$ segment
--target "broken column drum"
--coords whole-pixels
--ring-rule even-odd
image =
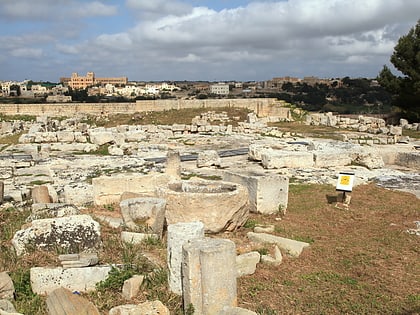
[[[217,233],[223,231],[232,231],[243,225],[246,221],[249,215],[248,194],[247,190],[244,186],[230,182],[198,180],[194,181],[178,181],[170,182],[167,187],[159,188],[157,192],[159,196],[167,200],[166,215],[167,225],[182,222],[200,221],[204,224],[205,232],[210,233]]]

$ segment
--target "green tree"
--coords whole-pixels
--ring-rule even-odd
[[[407,35],[402,36],[399,40],[390,59],[392,63],[404,76],[395,76],[387,66],[384,66],[377,78],[378,82],[389,92],[393,95],[393,104],[401,109],[402,112],[410,119],[416,120],[420,119],[420,19],[416,25],[409,31]]]

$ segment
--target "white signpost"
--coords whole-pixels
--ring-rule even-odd
[[[343,204],[347,206],[348,206],[350,202],[351,196],[346,196],[346,192],[352,192],[353,184],[354,184],[355,174],[352,172],[340,172],[338,176],[337,184],[336,186],[336,190],[339,191],[343,192],[342,199]]]

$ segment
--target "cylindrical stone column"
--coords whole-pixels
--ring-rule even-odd
[[[237,285],[236,254],[235,245],[232,241],[224,239],[205,238],[192,241],[183,245],[182,277],[184,308],[186,310],[191,303],[197,315],[211,315],[218,314],[225,307],[233,307],[237,305]]]
[[[33,203],[51,203],[51,198],[49,194],[48,187],[46,186],[36,186],[32,188],[31,195]]]
[[[182,295],[181,262],[182,264],[182,245],[192,240],[197,239],[204,238],[204,223],[197,221],[193,222],[170,224],[167,228],[167,251],[169,275],[169,289],[174,293]]]

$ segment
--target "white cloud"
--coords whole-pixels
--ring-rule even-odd
[[[152,17],[154,16],[177,15],[182,15],[191,10],[192,8],[191,6],[183,2],[178,1],[174,0],[169,1],[165,0],[127,0],[126,3],[127,7],[133,10],[136,10],[140,15]]]
[[[39,58],[43,56],[43,50],[38,48],[18,48],[10,51],[10,53],[13,57],[28,58],[35,58],[35,59]]]

